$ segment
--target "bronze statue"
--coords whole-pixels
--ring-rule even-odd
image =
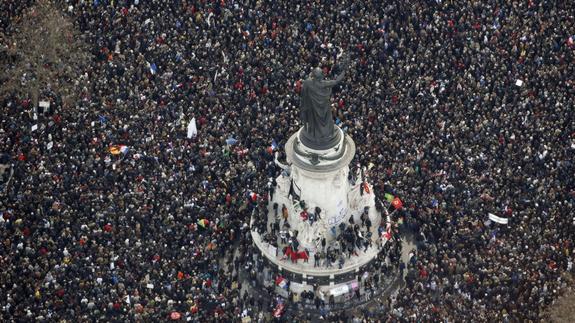
[[[303,128],[300,135],[301,142],[307,147],[318,150],[325,150],[334,147],[339,141],[342,135],[335,128],[331,110],[330,99],[332,88],[343,80],[347,68],[349,64],[349,60],[344,57],[340,74],[333,80],[325,80],[322,70],[318,67],[314,68],[309,78],[303,82],[300,105],[301,111],[301,120],[303,124]]]

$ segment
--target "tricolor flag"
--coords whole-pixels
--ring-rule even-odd
[[[287,288],[287,280],[281,276],[278,276],[275,281],[276,285],[280,287],[281,288]]]

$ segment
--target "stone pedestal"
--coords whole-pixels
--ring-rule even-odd
[[[334,131],[330,137],[321,138],[319,141],[317,138],[309,138],[310,134],[305,131],[305,128],[301,128],[299,132],[298,131],[298,136],[299,142],[303,143],[307,147],[312,148],[310,149],[328,150],[333,147],[337,145],[343,137],[343,133],[341,132],[339,128],[334,125]]]
[[[350,198],[351,184],[348,179],[349,171],[349,165],[355,154],[355,145],[352,139],[337,127],[340,139],[333,148],[325,150],[315,150],[307,147],[300,141],[301,129],[287,141],[285,148],[288,162],[291,166],[290,178],[293,182],[293,189],[300,199],[304,201],[309,211],[313,212],[316,206],[321,208],[321,219],[310,225],[306,221],[302,221],[299,214],[301,210],[296,208],[290,215],[290,224],[299,231],[298,239],[304,247],[313,248],[312,240],[324,238],[328,241],[333,240],[334,236],[333,232],[342,221],[348,221],[350,214]]]
[[[362,185],[359,173],[351,174],[355,181],[349,181],[350,170],[349,166],[355,154],[356,147],[351,137],[337,127],[339,139],[333,147],[325,150],[314,150],[303,144],[300,139],[301,130],[291,136],[285,146],[289,169],[276,179],[277,185],[270,206],[268,225],[279,221],[282,228],[284,223],[280,211],[276,219],[272,206],[276,202],[279,210],[285,205],[288,210],[288,221],[292,233],[297,232],[297,239],[300,244],[298,251],[309,250],[309,262],[300,261],[292,262],[283,256],[282,251],[286,244],[278,239],[277,248],[263,241],[257,232],[252,231],[253,240],[272,271],[278,272],[291,281],[296,282],[295,286],[304,285],[306,290],[316,283],[322,289],[328,291],[334,288],[335,284],[353,283],[358,274],[367,269],[369,263],[378,255],[381,246],[377,231],[382,218],[375,208],[375,197],[373,192],[362,192]],[[345,262],[340,268],[337,263],[329,267],[323,260],[320,266],[314,266],[314,254],[321,251],[321,238],[326,238],[327,245],[333,250],[339,250],[339,244],[335,238],[341,233],[339,226],[342,222],[349,226],[349,218],[353,216],[356,224],[361,224],[360,216],[365,207],[369,207],[369,217],[372,223],[371,232],[372,246],[365,250],[358,250],[354,256],[345,258]],[[315,207],[321,208],[321,218],[312,223],[303,220],[300,215],[303,210],[299,205],[303,199],[309,212],[314,212]]]

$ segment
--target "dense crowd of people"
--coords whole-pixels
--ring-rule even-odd
[[[319,65],[330,78],[341,52],[349,53],[354,64],[333,98],[336,121],[354,140],[358,150],[353,164],[365,166],[376,194],[393,193],[406,203],[400,215],[417,237],[417,247],[407,265],[406,281],[393,304],[373,314],[373,319],[480,321],[540,321],[543,309],[562,293],[573,271],[575,224],[575,138],[574,3],[569,1],[359,1],[253,1],[70,0],[58,2],[91,47],[92,57],[74,85],[81,99],[71,104],[59,100],[56,92],[42,96],[52,104],[49,112],[32,119],[30,97],[2,97],[0,149],[14,173],[9,185],[3,185],[0,201],[0,286],[4,296],[0,301],[0,316],[5,321],[163,320],[232,321],[247,316],[260,321],[273,310],[242,291],[232,246],[252,253],[248,221],[253,209],[268,202],[270,179],[281,174],[268,148],[274,139],[281,147],[299,127],[299,89],[312,68]],[[1,32],[7,40],[12,32],[10,23],[33,1],[3,1]],[[186,130],[193,117],[198,131],[189,139]],[[489,220],[489,212],[504,221]]]

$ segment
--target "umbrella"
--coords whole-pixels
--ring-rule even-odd
[[[229,145],[233,145],[237,143],[238,141],[237,139],[230,137],[226,139],[226,144]]]
[[[117,145],[113,145],[109,147],[109,152],[113,155],[117,155],[121,153],[121,147]]]

